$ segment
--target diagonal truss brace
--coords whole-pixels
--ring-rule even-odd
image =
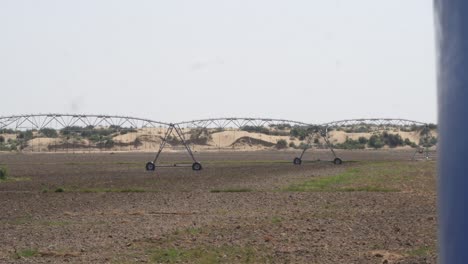
[[[333,163],[336,164],[341,164],[342,160],[337,156],[335,150],[334,152],[333,146],[330,142],[327,136],[327,133],[323,131],[319,130],[315,130],[315,131],[308,135],[308,143],[304,148],[301,153],[299,157],[296,157],[292,162],[296,165],[300,165],[302,162],[303,156],[307,150],[312,149],[312,144],[310,143],[311,139],[317,135],[318,135],[323,138],[327,147],[331,152],[334,158]]]
[[[180,164],[175,164],[171,166],[157,165],[157,162],[163,150],[167,143],[168,139],[171,134],[175,134],[179,138],[193,162],[192,167],[193,170],[197,171],[202,169],[201,165],[196,159],[189,145],[186,140],[181,128],[178,124],[174,124],[170,123],[168,128],[164,136],[157,152],[154,159],[146,164],[146,170],[150,171],[154,171],[156,167],[187,167]]]

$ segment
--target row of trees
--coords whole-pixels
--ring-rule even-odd
[[[370,138],[360,137],[356,140],[351,139],[347,138],[345,142],[341,143],[335,145],[336,148],[347,149],[363,149],[367,147],[377,149],[382,147],[387,146],[392,148],[400,146],[410,146],[414,148],[418,147],[417,143],[412,141],[408,138],[403,139],[400,134],[391,134],[386,132],[382,132],[384,133],[373,134]],[[429,147],[433,146],[437,144],[437,138],[433,137],[429,137],[427,141],[426,138],[421,138],[419,144],[420,146]]]
[[[271,125],[270,128],[259,126],[247,126],[241,127],[241,130],[249,132],[261,133],[263,134],[281,136],[289,136],[303,140],[315,130],[320,130],[324,127],[319,127],[311,128],[313,127],[291,126],[285,123],[284,125],[280,124],[281,125]],[[362,125],[360,126],[355,126],[335,128],[329,128],[328,131],[343,131],[347,133],[370,133],[374,130],[376,126],[368,125]],[[412,126],[398,128],[400,127],[395,126],[395,129],[399,129],[400,131],[409,132],[420,131],[421,136],[430,131],[425,130],[423,126],[417,125]],[[429,124],[428,127],[429,130],[433,130],[437,129],[437,125],[433,124]],[[288,132],[283,130],[290,130]]]
[[[69,138],[84,138],[94,142],[99,142],[104,141],[111,140],[113,136],[120,134],[125,134],[131,132],[136,132],[137,130],[130,128],[122,128],[118,126],[110,126],[107,128],[96,128],[92,126],[84,127],[69,126],[59,130],[51,128],[45,128],[38,130],[29,130],[17,132],[13,130],[9,129],[4,129],[0,131],[0,133],[7,134],[17,134],[16,138],[23,141],[27,141],[37,137],[57,138],[61,136]]]
[[[408,138],[403,139],[400,134],[392,134],[385,132],[381,133],[377,133],[372,135],[368,138],[364,137],[360,137],[356,140],[350,138],[346,138],[345,142],[336,144],[335,143],[334,147],[340,149],[360,149],[371,148],[378,149],[387,146],[391,148],[402,146],[410,146],[414,148],[418,147],[417,143],[412,141]],[[288,147],[295,148],[304,148],[306,144],[302,143],[297,147],[293,142],[287,143],[287,141],[281,139],[277,141],[276,148],[281,149]],[[437,144],[437,138],[433,137],[427,138],[421,138],[419,144],[420,146],[429,147],[433,146]],[[313,142],[318,143],[317,140]]]

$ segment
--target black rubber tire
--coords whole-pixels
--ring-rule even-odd
[[[197,171],[203,170],[202,169],[202,165],[200,163],[196,162],[194,164],[193,162],[192,169],[192,170]]]
[[[424,148],[419,148],[418,151],[418,153],[423,154],[424,152]]]
[[[155,165],[153,162],[148,162],[145,167],[147,171],[154,171],[156,166]]]
[[[342,164],[342,160],[339,158],[335,158],[333,162],[335,165],[339,165]]]
[[[302,161],[300,158],[296,157],[295,159],[294,157],[293,164],[296,165],[301,165]]]

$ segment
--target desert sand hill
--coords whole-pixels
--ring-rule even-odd
[[[155,142],[159,143],[161,141],[161,137],[163,137],[167,129],[163,128],[142,128],[144,129],[139,129],[138,132],[133,132],[113,137],[113,140],[118,143],[134,143],[137,138],[141,141]]]
[[[291,142],[298,146],[311,140],[313,143],[313,139],[300,140],[289,136],[277,136],[239,130],[228,130],[220,132],[213,132],[209,134],[206,144],[190,145],[196,150],[224,149],[235,150],[251,151],[274,148],[279,140],[285,140],[289,146]],[[134,132],[129,132],[125,134],[117,134],[112,137],[113,144],[112,147],[104,147],[105,150],[112,151],[153,151],[157,150],[167,130],[166,128],[144,128]],[[28,141],[24,144],[24,151],[49,151],[54,148],[63,149],[72,147],[87,150],[97,149],[102,150],[104,142],[99,143],[83,138],[76,138],[66,139],[62,137],[56,138],[51,138],[39,137]],[[356,140],[360,137],[370,138],[373,133],[347,133],[344,131],[332,131],[329,133],[330,141],[334,144],[343,143],[347,138]],[[413,142],[418,143],[420,139],[420,131],[409,132],[399,131],[395,130],[386,132],[390,134],[400,134],[403,139],[407,138]],[[170,140],[167,144],[168,150],[183,150],[183,147],[175,141]],[[5,140],[16,140],[16,134],[2,134]],[[184,129],[184,135],[186,139],[190,139],[190,130]],[[431,131],[432,136],[437,137],[437,131]],[[319,137],[319,142],[323,144],[324,140]],[[175,138],[175,132],[171,137]]]
[[[249,132],[237,130],[227,131],[219,132],[211,134],[211,140],[209,141],[209,145],[224,148],[230,147],[237,141],[241,138],[249,138],[256,139],[276,144],[278,140],[284,139],[288,142],[293,142],[298,146],[301,142],[300,140],[296,139],[291,140],[289,136],[277,136],[269,135],[258,133]]]
[[[332,131],[329,133],[331,142],[336,143],[344,143],[347,137],[351,139],[356,140],[360,137],[370,138],[371,135],[372,137],[372,133],[347,133],[344,131]],[[418,143],[420,139],[420,132],[418,131],[409,132],[399,131],[387,131],[387,133],[392,134],[399,134],[403,139],[407,138],[414,142]],[[431,131],[432,136],[438,137],[437,131]],[[382,132],[384,131],[379,131]]]

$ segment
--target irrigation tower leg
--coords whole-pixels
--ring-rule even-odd
[[[337,156],[334,150],[332,145],[329,140],[327,134],[323,135],[322,133],[321,137],[322,136],[327,146],[330,150],[332,153],[334,158],[333,163],[338,165],[341,164],[342,164],[342,160],[339,158]]]
[[[192,167],[193,170],[197,171],[202,169],[202,167],[200,163],[196,160],[190,147],[187,143],[187,142],[179,125],[170,124],[163,138],[158,151],[153,161],[146,164],[146,170],[149,171],[154,171],[157,165],[157,161],[159,157],[167,142],[168,138],[172,133],[174,130],[175,132],[189,154],[193,162]],[[176,166],[176,164],[173,165]]]
[[[302,163],[302,159],[304,154],[307,150],[308,148],[309,150],[309,145],[306,145],[302,151],[300,156],[299,157],[295,157],[293,161],[293,164],[296,165],[301,165]]]
[[[175,131],[182,142],[182,143],[186,149],[192,159],[192,160],[194,163],[198,163],[194,156],[192,151],[190,147],[187,143],[184,136],[182,131],[180,127],[177,125],[174,126],[174,131]]]
[[[302,161],[303,156],[308,149],[312,147],[307,146],[306,145],[301,153],[300,157],[299,157]]]
[[[159,157],[167,142],[168,137],[172,132],[172,131],[174,128],[174,126],[170,125],[163,138],[158,151],[153,161],[154,164],[156,164]]]

